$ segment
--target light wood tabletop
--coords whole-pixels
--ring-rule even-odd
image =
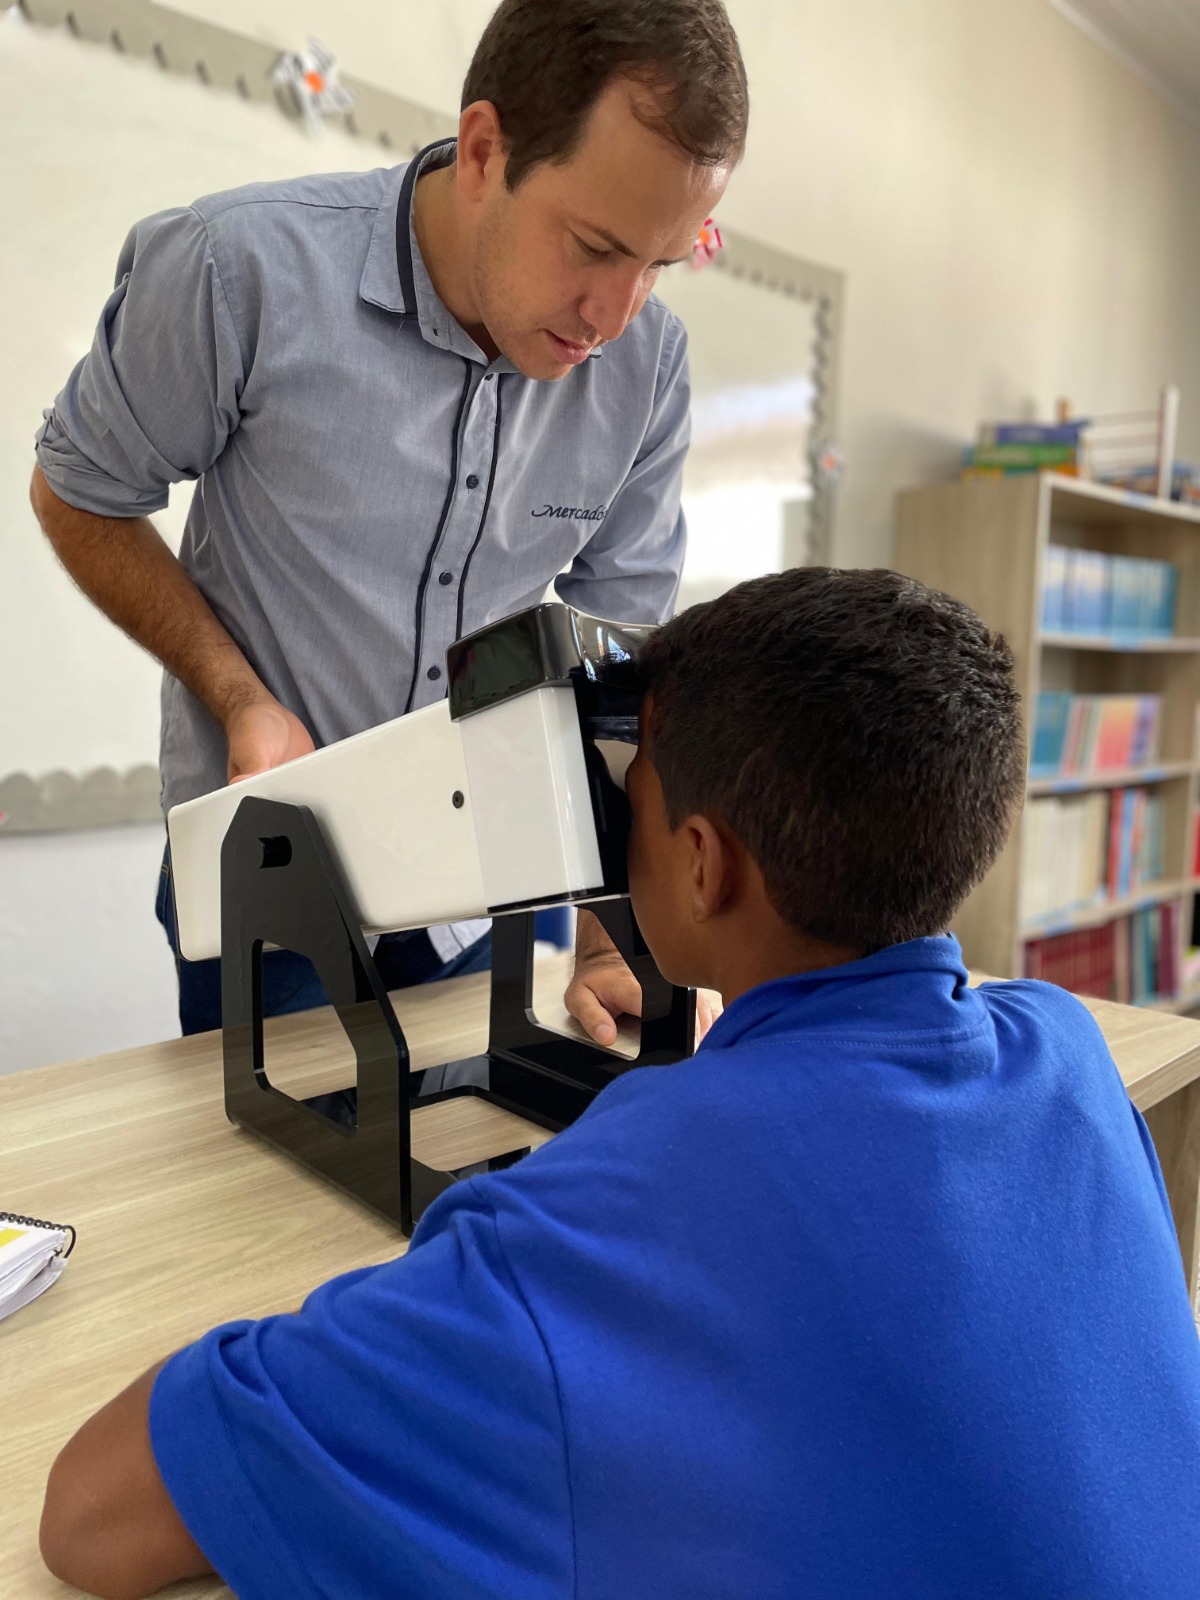
[[[153,1362],[223,1320],[293,1309],[318,1284],[340,1272],[398,1256],[406,1243],[393,1226],[224,1119],[219,1035],[210,1034],[0,1078],[0,1208],[74,1223],[80,1239],[67,1270],[50,1291],[0,1325],[0,1595],[5,1600],[59,1600],[76,1592],[49,1576],[37,1555],[36,1532],[44,1484],[55,1453],[86,1417]],[[1200,1115],[1192,1102],[1200,1075],[1200,1022],[1098,1003],[1093,1006],[1135,1102],[1157,1116],[1173,1202],[1188,1212],[1192,1256],[1200,1172]],[[392,996],[417,1069],[479,1053],[486,1047],[488,977],[482,974]],[[418,1108],[413,1117],[414,1153],[431,1165],[451,1167],[548,1137],[544,1131],[476,1099]],[[267,1023],[267,1067],[273,1081],[290,1092],[309,1094],[349,1082],[349,1056],[333,1014],[324,1010]],[[543,1021],[570,1029],[561,1005],[565,960],[539,964],[535,1003]],[[179,1600],[229,1594],[215,1579],[173,1589]]]

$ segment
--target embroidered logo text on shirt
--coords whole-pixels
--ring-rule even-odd
[[[531,509],[531,516],[536,517],[550,516],[570,520],[597,521],[603,520],[609,507],[602,505],[591,509],[546,503],[539,509]]]

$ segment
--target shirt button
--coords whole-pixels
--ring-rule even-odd
[[[439,576],[439,584],[443,586],[447,586],[453,582],[453,574],[449,571],[443,571]]]
[[[492,373],[487,373],[484,377],[484,381],[491,381],[495,375]]]
[[[478,476],[473,473],[467,476],[465,481],[467,488],[473,490],[478,487],[480,481]]]
[[[441,676],[441,670],[438,666],[434,665],[427,668],[427,678],[431,681],[437,681]]]

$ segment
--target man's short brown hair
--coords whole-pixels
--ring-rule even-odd
[[[507,150],[506,184],[513,191],[538,163],[569,161],[597,99],[614,77],[623,76],[650,89],[648,123],[694,161],[708,165],[736,164],[744,151],[748,116],[748,87],[738,42],[721,0],[501,0],[477,47],[463,87],[462,107],[483,100],[495,105]]]

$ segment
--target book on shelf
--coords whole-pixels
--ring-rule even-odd
[[[1123,639],[1171,637],[1174,632],[1178,573],[1175,564],[1048,544],[1044,555],[1041,597],[1041,623],[1042,631]]]
[[[1030,775],[1033,779],[1060,776],[1092,776],[1146,765],[1156,760],[1162,701],[1160,695],[1077,695],[1064,691],[1041,691],[1036,697],[1033,728],[1030,739]]]
[[[1087,425],[1083,419],[1050,424],[1031,422],[1007,423],[986,423],[979,426],[978,445],[984,448],[1014,445],[1031,446],[1035,445],[1070,446],[1077,447]]]
[[[1164,876],[1163,799],[1159,793],[1142,788],[1122,788],[1079,795],[1032,799],[1026,806],[1021,869],[1021,911],[1025,922],[1042,921],[1092,909],[1108,902],[1126,899]]]
[[[1076,464],[1077,446],[1071,443],[1039,442],[1009,442],[992,445],[978,444],[968,447],[964,462],[968,467],[1022,470],[1051,469]]]
[[[1026,942],[1025,951],[1025,976],[1053,983],[1082,996],[1119,1001],[1126,1004],[1144,1004],[1177,996],[1187,980],[1181,952],[1181,905],[1176,898],[1095,927]]]
[[[976,442],[964,450],[960,476],[965,479],[1052,471],[1078,477],[1084,469],[1086,422],[1075,421],[1055,424],[1001,422],[981,424]]]
[[[1028,475],[1035,472],[1052,471],[1060,475],[1074,477],[1084,476],[1078,465],[1068,462],[1056,465],[1043,464],[1034,466],[1014,465],[977,465],[968,460],[960,469],[959,478],[964,482],[979,479],[989,479]]]

